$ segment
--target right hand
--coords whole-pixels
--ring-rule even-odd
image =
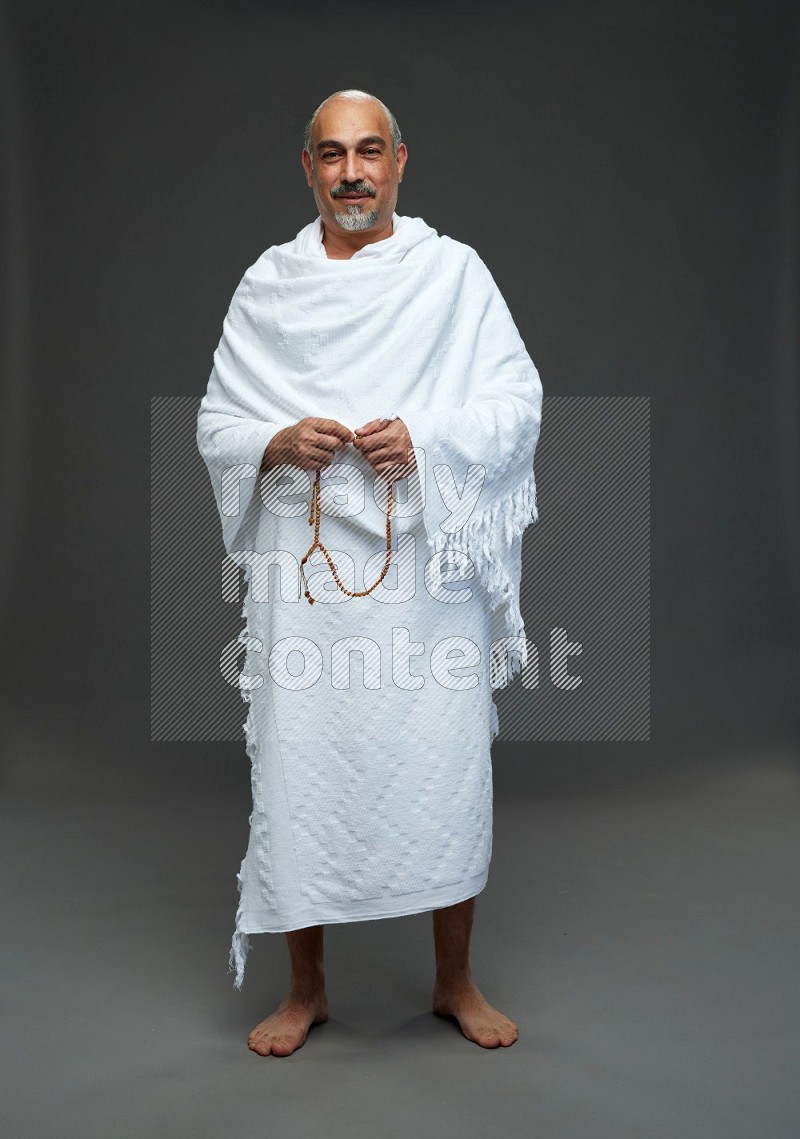
[[[261,467],[261,471],[283,464],[292,465],[304,470],[319,470],[328,467],[332,462],[336,451],[345,443],[353,442],[354,432],[336,420],[317,417],[306,417],[295,424],[282,429],[275,434],[264,452]]]

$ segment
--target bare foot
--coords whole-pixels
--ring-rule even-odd
[[[433,993],[433,1012],[437,1015],[455,1020],[466,1038],[486,1048],[512,1045],[519,1036],[517,1025],[488,1003],[473,982],[462,982],[457,985],[446,987],[436,983]]]
[[[328,1020],[328,1003],[325,994],[315,998],[286,997],[277,1010],[254,1028],[248,1036],[248,1045],[250,1049],[263,1056],[269,1055],[288,1056],[305,1042],[310,1027]]]

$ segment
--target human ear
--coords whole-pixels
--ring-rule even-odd
[[[301,161],[306,177],[308,186],[312,187],[313,184],[311,174],[311,160],[307,150],[304,147],[301,157]]]

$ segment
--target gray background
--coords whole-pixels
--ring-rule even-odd
[[[2,8],[2,535],[5,912],[2,979],[7,1114],[30,1135],[130,1136],[262,1134],[265,1126],[374,1136],[535,1132],[540,1136],[794,1136],[800,1119],[792,1054],[796,1047],[797,671],[799,580],[797,245],[800,31],[794,3],[633,2],[493,4],[15,2]],[[429,915],[336,927],[327,932],[332,1018],[288,1061],[263,1060],[247,1052],[245,1034],[283,995],[287,963],[281,939],[257,938],[242,995],[225,972],[250,795],[243,744],[149,741],[149,397],[202,395],[230,296],[245,269],[268,245],[290,239],[316,213],[300,167],[303,122],[323,96],[345,85],[375,91],[396,113],[410,152],[398,208],[475,247],[492,270],[551,395],[650,395],[652,416],[652,670],[650,742],[496,745],[495,851],[489,885],[477,904],[472,973],[489,998],[521,1025],[514,1048],[485,1053],[427,1011],[432,974]]]

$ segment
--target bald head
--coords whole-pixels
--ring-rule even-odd
[[[329,107],[337,103],[350,102],[363,105],[371,103],[379,109],[386,122],[386,127],[394,158],[397,159],[398,148],[402,140],[401,132],[394,116],[385,104],[375,96],[365,91],[357,89],[345,89],[334,93],[326,98],[316,109],[306,124],[304,139],[304,147],[313,160],[314,154],[312,147],[312,142],[314,135],[314,130],[318,117],[325,107]]]

